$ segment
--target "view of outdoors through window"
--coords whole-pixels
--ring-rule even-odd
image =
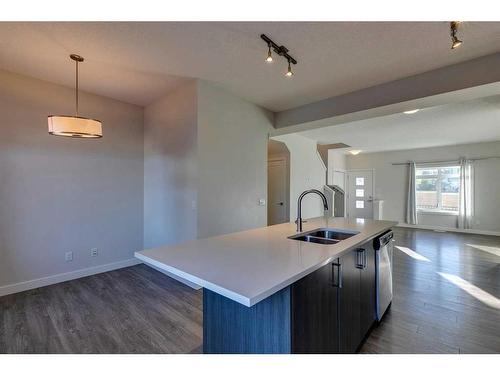
[[[416,168],[416,193],[417,209],[422,210],[458,212],[459,208],[460,169],[459,166],[440,166],[434,167]]]

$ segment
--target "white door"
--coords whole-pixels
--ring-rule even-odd
[[[360,218],[373,219],[373,170],[361,170],[359,171],[348,171],[347,178],[347,190],[348,212],[348,218]]]
[[[287,181],[286,164],[285,160],[273,160],[268,162],[268,225],[272,225],[286,222],[287,220],[286,209],[287,211],[286,195]]]

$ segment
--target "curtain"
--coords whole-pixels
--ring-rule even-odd
[[[458,228],[463,229],[470,229],[472,225],[473,209],[473,187],[474,175],[473,177],[474,170],[473,165],[473,161],[464,159],[462,158],[460,161],[460,175],[459,206]]]
[[[408,179],[407,203],[406,212],[406,223],[415,225],[418,224],[417,214],[416,199],[416,166],[415,162],[409,162]]]

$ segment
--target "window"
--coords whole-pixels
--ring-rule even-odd
[[[356,200],[356,208],[361,209],[365,208],[364,207],[364,201],[360,200]]]
[[[356,186],[364,186],[364,177],[356,177]]]
[[[458,213],[459,207],[460,171],[460,166],[455,165],[447,166],[419,167],[416,168],[416,197],[417,209],[426,211]]]
[[[356,189],[355,193],[356,197],[364,197],[364,189]]]

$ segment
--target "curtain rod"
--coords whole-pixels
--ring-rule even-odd
[[[457,164],[460,160],[456,159],[458,160],[450,160],[430,161],[416,161],[415,164],[423,164],[442,163],[446,163],[457,162]],[[476,161],[490,159],[500,159],[500,156],[492,156],[488,157],[472,158],[465,159],[467,160]],[[392,165],[408,165],[411,163],[409,162],[401,162],[397,163],[392,163]]]

